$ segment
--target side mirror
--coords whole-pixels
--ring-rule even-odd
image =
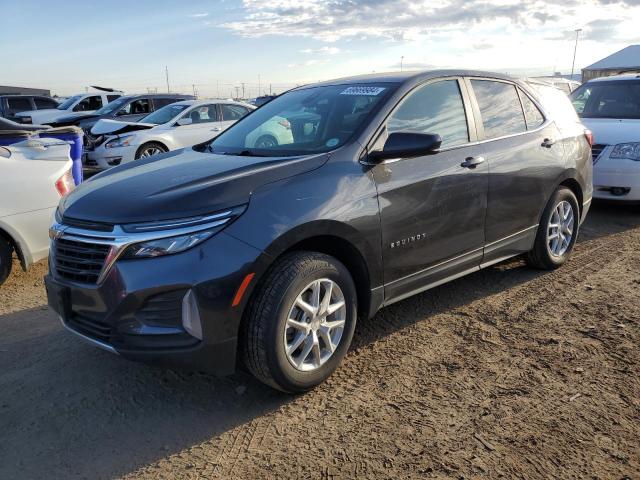
[[[127,112],[123,110],[120,110],[115,113],[115,116],[122,116],[127,115]]]
[[[177,123],[178,126],[184,126],[193,124],[193,119],[189,117],[183,117],[178,120]]]
[[[368,159],[374,162],[378,162],[389,159],[405,158],[416,157],[436,153],[440,147],[442,142],[440,135],[436,134],[428,134],[405,132],[396,132],[389,135],[382,150],[369,152]]]

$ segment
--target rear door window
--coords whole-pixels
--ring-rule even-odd
[[[390,117],[387,123],[387,133],[402,132],[411,132],[437,134],[442,138],[442,147],[449,147],[467,143],[469,139],[467,121],[462,97],[457,80],[451,79],[428,84],[413,91],[400,105]]]
[[[524,93],[520,90],[520,95],[524,111],[527,128],[529,130],[535,129],[540,126],[544,123],[544,117],[543,115],[533,101]]]
[[[173,98],[162,97],[153,99],[154,105],[154,107],[156,110],[161,108],[167,105],[174,103],[178,101],[182,101],[184,99]]]
[[[120,98],[120,95],[107,95],[107,97],[108,103],[112,102],[117,99]]]
[[[35,97],[34,100],[37,109],[54,109],[59,105],[52,99],[38,97]]]
[[[525,118],[515,86],[509,83],[487,80],[471,80],[472,87],[480,110],[486,139],[496,138],[509,135],[521,133],[526,131]]]
[[[243,117],[248,113],[248,109],[238,105],[221,104],[220,106],[222,115],[222,121],[234,121],[238,120]]]

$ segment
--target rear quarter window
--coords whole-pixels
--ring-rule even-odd
[[[569,97],[559,90],[554,87],[543,85],[533,84],[531,86],[537,95],[537,98],[549,119],[555,122],[557,126],[561,128],[566,127],[573,127],[581,122]]]

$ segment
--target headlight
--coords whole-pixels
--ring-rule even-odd
[[[212,230],[207,230],[180,236],[159,239],[135,244],[127,247],[121,259],[144,258],[155,257],[179,253],[195,246],[209,238],[218,230],[216,229]]]
[[[628,159],[636,161],[640,161],[640,143],[623,143],[615,146],[613,150],[609,156],[609,158],[624,159]]]
[[[159,221],[122,225],[122,230],[127,233],[153,237],[128,245],[120,258],[124,259],[158,257],[182,252],[203,242],[223,229],[244,212],[246,205],[242,205],[218,213],[174,220]]]
[[[131,145],[134,139],[135,139],[135,135],[125,135],[127,136],[118,137],[114,139],[109,141],[105,144],[105,148],[112,148],[125,147]]]

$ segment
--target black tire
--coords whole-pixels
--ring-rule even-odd
[[[578,236],[580,221],[580,211],[577,199],[573,192],[568,188],[560,186],[552,196],[544,210],[538,229],[533,249],[525,255],[525,259],[528,265],[535,268],[546,270],[551,270],[556,269],[563,265],[569,258],[573,249]],[[564,201],[568,202],[571,206],[574,217],[572,237],[567,247],[565,252],[560,255],[553,255],[547,241],[548,227],[552,216],[557,206]]]
[[[136,152],[135,159],[143,158],[143,155],[147,152],[155,150],[159,150],[151,155],[155,155],[169,151],[165,146],[160,143],[156,142],[149,142],[142,145]]]
[[[254,148],[271,148],[275,147],[279,145],[277,140],[274,136],[270,135],[262,135],[262,136],[258,138],[254,145]]]
[[[338,366],[346,354],[352,339],[357,317],[357,295],[353,279],[344,265],[331,256],[312,252],[295,252],[284,256],[275,263],[262,281],[246,312],[240,340],[242,358],[246,367],[260,381],[279,390],[289,393],[297,393],[308,391],[328,378]],[[300,293],[312,282],[320,279],[329,279],[338,285],[343,294],[346,309],[344,326],[342,336],[333,353],[323,364],[311,371],[297,370],[287,357],[285,350],[285,331],[289,312]]]
[[[11,243],[4,237],[0,236],[0,285],[2,285],[10,275],[12,268],[12,257],[13,247]]]

